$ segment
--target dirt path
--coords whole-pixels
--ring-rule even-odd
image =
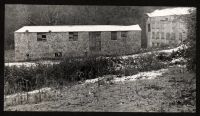
[[[53,101],[49,101],[43,102],[36,104],[29,104],[13,106],[5,107],[6,111],[62,111],[95,111],[102,112],[100,111],[113,112],[178,112],[182,111],[187,112],[189,111],[193,113],[196,109],[195,105],[188,104],[190,105],[181,104],[181,105],[174,102],[178,100],[178,95],[181,93],[176,93],[185,87],[187,87],[185,83],[181,83],[177,84],[178,83],[170,80],[180,78],[180,77],[186,81],[185,78],[190,79],[194,77],[194,74],[187,72],[182,73],[181,70],[184,68],[176,66],[173,67],[169,67],[162,75],[158,75],[155,79],[140,79],[133,81],[129,81],[129,80],[121,82],[121,81],[117,82],[113,84],[105,84],[98,87],[96,83],[79,84],[71,87],[62,88],[60,97],[59,97]],[[191,84],[187,86],[195,87],[195,81]]]

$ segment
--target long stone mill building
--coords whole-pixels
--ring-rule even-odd
[[[14,35],[15,39],[14,38],[15,44],[15,61],[21,61],[31,59],[31,60],[36,59],[46,58],[67,57],[75,56],[76,57],[96,55],[119,55],[130,54],[141,48],[141,28],[137,25],[130,25],[126,26],[118,25],[74,25],[72,26],[25,26],[16,31]]]
[[[147,47],[158,47],[164,45],[174,46],[179,44],[185,40],[187,36],[187,33],[186,24],[183,19],[188,13],[189,15],[189,10],[192,8],[184,7],[177,7],[175,8],[170,8],[158,10],[156,10],[151,13],[147,13],[146,30],[147,42]]]

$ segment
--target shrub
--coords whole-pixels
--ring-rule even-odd
[[[41,87],[46,86],[52,85],[55,82],[62,85],[62,81],[74,82],[82,80],[95,78],[99,76],[102,76],[108,74],[116,74],[120,72],[115,71],[116,65],[116,64],[120,62],[119,58],[115,57],[105,58],[107,57],[94,57],[92,58],[67,58],[63,60],[60,64],[47,65],[41,64],[38,63],[35,67],[24,67],[26,66],[18,67],[14,66],[12,67],[8,67],[6,66],[4,70],[4,79],[5,77],[4,84],[5,82],[9,86],[9,90],[6,91],[5,94],[9,94],[14,93],[20,91],[28,91],[41,88]]]
[[[160,69],[166,67],[166,66],[162,61],[157,59],[156,56],[156,54],[152,53],[153,54],[149,54],[138,56],[140,57],[134,58],[130,57],[124,61],[125,69],[124,68],[125,72],[124,70],[126,76],[136,74],[139,72],[148,71]]]
[[[18,67],[5,67],[4,72],[5,70],[5,82],[6,84],[7,82],[11,89],[4,94],[9,94],[14,93],[18,91],[29,91],[34,89],[38,89],[45,86],[55,85],[61,84],[61,86],[64,82],[62,81],[71,82],[76,82],[81,80],[97,78],[97,77],[110,74],[118,75],[125,74],[126,76],[135,74],[141,71],[145,71],[156,70],[162,68],[166,67],[165,66],[162,62],[162,61],[157,59],[155,54],[151,54],[143,55],[136,58],[131,57],[127,59],[122,59],[118,57],[102,57],[80,58],[68,58],[64,59],[58,64],[49,65],[39,64],[39,63],[34,67],[24,67],[26,66]],[[117,68],[120,65],[126,68],[120,68],[118,71]]]
[[[155,57],[159,60],[162,61],[171,61],[172,59],[171,55],[167,53],[163,52],[162,52],[158,53],[159,54]]]

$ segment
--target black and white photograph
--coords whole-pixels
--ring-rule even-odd
[[[89,112],[187,112],[196,113],[196,15],[197,7],[171,6],[148,6],[90,5],[75,5],[19,4],[5,4],[4,31],[4,111],[40,111]]]

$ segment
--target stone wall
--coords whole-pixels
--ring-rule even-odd
[[[16,33],[14,34],[15,38],[14,42],[15,44],[15,60],[17,61],[26,60],[27,59],[26,54],[27,52],[28,54],[28,39],[26,38],[28,38],[30,34],[22,33]]]
[[[29,58],[33,60],[33,59],[48,58],[55,58],[55,53],[58,52],[62,52],[63,57],[80,56],[84,56],[87,51],[88,56],[90,54],[89,47],[89,32],[78,32],[78,40],[76,41],[69,41],[69,33],[67,32],[61,32],[57,33],[51,32],[50,33],[46,33],[46,35],[47,41],[37,41],[37,33],[15,33],[15,60],[18,61],[22,60],[26,60],[27,58],[26,54],[29,54]],[[141,48],[141,31],[129,31],[126,39],[121,38],[121,32],[117,32],[117,40],[111,40],[111,32],[101,32],[101,50],[99,53],[103,55],[117,55],[134,53],[134,51]]]
[[[120,55],[134,53],[134,51],[141,48],[141,31],[131,31],[127,33],[127,38],[125,39],[121,37],[121,32],[117,32],[117,40],[111,40],[111,32],[102,32],[101,36],[102,44],[102,48],[101,50],[102,54],[107,55]]]

